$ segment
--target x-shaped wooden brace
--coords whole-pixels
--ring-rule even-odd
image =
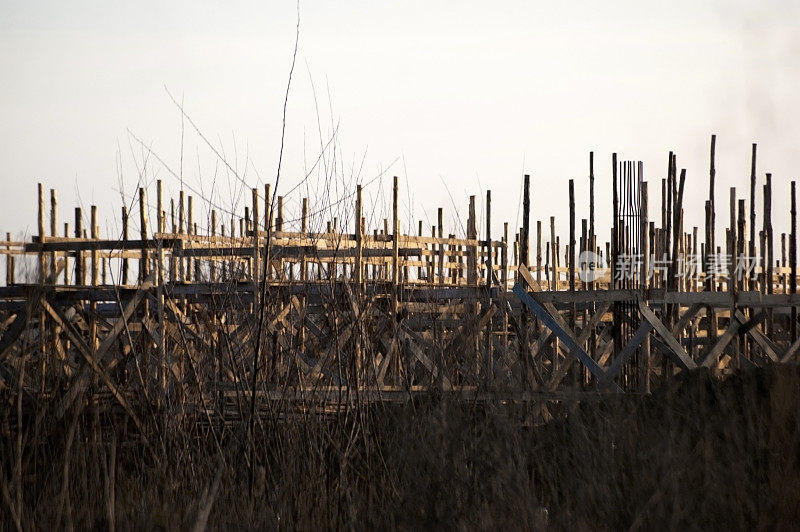
[[[513,289],[514,293],[542,322],[549,329],[564,343],[569,352],[579,360],[600,383],[608,383],[614,391],[622,392],[621,388],[606,378],[606,372],[583,349],[577,338],[561,317],[556,308],[551,303],[538,301],[524,289],[521,284],[516,283]],[[525,266],[521,264],[518,270],[525,281],[535,293],[539,291],[538,283],[534,280]]]

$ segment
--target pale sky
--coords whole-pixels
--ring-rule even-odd
[[[518,226],[522,173],[532,174],[532,223],[556,214],[561,235],[568,230],[567,179],[576,178],[578,217],[588,217],[588,151],[595,150],[599,228],[609,223],[611,152],[643,162],[651,188],[650,214],[660,219],[660,181],[666,171],[668,150],[676,150],[679,168],[687,168],[687,227],[702,225],[702,206],[707,194],[709,139],[717,133],[718,220],[727,220],[728,187],[737,185],[741,197],[748,194],[750,143],[759,143],[759,180],[771,170],[775,189],[774,220],[776,234],[788,227],[788,182],[800,176],[800,10],[796,1],[565,2],[342,2],[301,1],[299,50],[290,94],[280,194],[294,188],[326,144],[325,159],[307,181],[313,206],[343,193],[322,194],[324,166],[336,163],[339,182],[364,182],[367,201],[383,202],[373,217],[382,218],[390,207],[391,175],[401,176],[403,221],[423,219],[428,232],[438,207],[444,205],[450,232],[461,232],[452,219],[455,204],[465,219],[468,196],[492,189],[495,238],[505,221]],[[0,184],[0,232],[36,232],[36,181],[59,190],[60,224],[72,220],[75,203],[99,205],[102,232],[114,234],[122,199],[131,200],[146,153],[135,136],[152,149],[144,177],[154,197],[154,178],[163,178],[170,192],[177,193],[181,171],[181,115],[164,88],[184,103],[186,112],[250,188],[274,180],[279,150],[283,101],[294,41],[296,10],[295,2],[132,2],[0,2]],[[183,181],[221,205],[244,204],[239,183],[188,123],[184,122]],[[306,185],[289,193],[288,210],[293,214]],[[326,145],[335,128],[336,142]]]

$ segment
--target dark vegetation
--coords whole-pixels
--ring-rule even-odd
[[[167,423],[147,425],[148,445],[123,414],[111,410],[92,416],[92,408],[60,421],[45,406],[24,405],[21,434],[17,433],[16,411],[6,394],[2,413],[2,524],[7,529],[109,528],[112,521],[119,529],[264,528],[426,528],[573,529],[774,529],[800,520],[800,429],[800,371],[794,365],[739,372],[722,382],[703,371],[685,372],[650,396],[620,395],[573,404],[547,405],[554,418],[543,424],[541,405],[456,403],[432,398],[411,403],[356,406],[337,413],[322,413],[278,404],[260,421],[251,483],[244,431],[227,430],[219,441],[199,422],[184,421],[177,425],[160,415],[141,417]]]

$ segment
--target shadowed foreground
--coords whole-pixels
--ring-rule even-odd
[[[535,405],[481,405],[432,401],[401,404],[378,404],[334,414],[277,413],[256,424],[256,465],[250,472],[245,432],[228,429],[219,434],[194,428],[148,426],[149,447],[132,427],[110,413],[63,420],[56,423],[47,410],[24,414],[22,439],[16,438],[16,410],[5,406],[2,415],[2,521],[5,528],[107,528],[111,519],[119,529],[202,527],[205,517],[209,528],[299,527],[304,528],[422,527],[461,528],[485,527],[598,529],[653,528],[770,528],[800,520],[799,417],[800,373],[794,365],[739,372],[725,381],[713,380],[705,370],[684,373],[651,396],[618,396],[550,410],[556,417],[546,424],[532,424],[542,414]]]

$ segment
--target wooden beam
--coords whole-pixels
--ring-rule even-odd
[[[640,301],[639,306],[641,314],[653,327],[662,338],[680,365],[685,369],[695,369],[697,365],[686,352],[671,333],[657,317],[644,301]]]

